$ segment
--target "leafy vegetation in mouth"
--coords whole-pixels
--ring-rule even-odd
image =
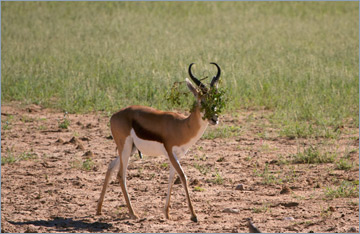
[[[226,105],[226,100],[227,100],[225,96],[226,91],[222,89],[210,89],[207,93],[203,95],[204,99],[201,102],[201,110],[204,114],[203,119],[211,119],[212,117],[216,115],[220,115],[224,109]]]

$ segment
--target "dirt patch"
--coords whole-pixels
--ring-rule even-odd
[[[358,197],[331,197],[330,192],[349,184],[358,188],[358,156],[359,134],[358,129],[343,129],[341,135],[336,139],[289,139],[278,136],[265,117],[266,113],[261,111],[239,112],[235,117],[225,116],[218,128],[237,127],[238,134],[232,134],[230,138],[200,139],[180,161],[188,178],[190,193],[199,222],[192,223],[181,183],[176,183],[173,187],[170,214],[173,220],[166,220],[163,212],[166,196],[168,177],[168,162],[165,157],[150,157],[145,155],[141,160],[137,154],[131,157],[127,173],[127,187],[135,210],[141,218],[137,220],[130,219],[119,184],[114,177],[108,188],[103,207],[103,214],[99,216],[95,215],[97,201],[99,197],[108,164],[116,157],[115,145],[110,135],[109,124],[109,117],[101,113],[95,114],[70,114],[65,117],[70,121],[67,128],[60,124],[64,122],[64,113],[31,105],[23,108],[13,104],[1,106],[2,117],[1,154],[2,158],[1,177],[1,232],[218,232],[249,232],[248,218],[252,218],[252,223],[263,232],[340,232],[359,231],[359,212]],[[320,145],[329,152],[337,152],[335,162],[318,164],[292,164],[290,156],[311,145]],[[339,170],[337,164],[344,154],[352,166],[345,170]],[[216,131],[212,126],[206,131]],[[258,117],[249,119],[249,115]]]

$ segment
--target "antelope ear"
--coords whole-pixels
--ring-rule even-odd
[[[198,97],[198,92],[194,86],[192,84],[188,78],[186,78],[186,82],[187,86],[192,93],[193,93],[196,98]]]

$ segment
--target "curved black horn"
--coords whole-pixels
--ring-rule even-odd
[[[204,91],[207,91],[207,89],[205,85],[199,80],[195,77],[193,75],[191,71],[192,64],[193,66],[194,64],[195,63],[191,63],[188,70],[190,78],[194,81],[194,83]]]
[[[219,80],[221,74],[221,70],[220,68],[216,63],[213,62],[209,64],[213,64],[217,67],[218,71],[216,76],[214,76],[210,84],[211,87],[213,87],[215,83]]]

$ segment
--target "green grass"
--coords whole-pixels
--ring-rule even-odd
[[[168,169],[169,168],[169,164],[167,163],[161,163],[160,166],[160,168],[164,169]]]
[[[342,181],[340,185],[336,187],[327,187],[325,191],[325,195],[326,197],[331,199],[336,198],[344,198],[355,197],[359,197],[359,186],[358,188],[359,182],[357,181],[352,182],[348,181]]]
[[[256,207],[252,208],[252,212],[255,213],[267,213],[269,210],[270,214],[271,212],[270,204],[266,203],[263,203],[262,206],[258,207]]]
[[[65,118],[61,121],[59,121],[58,126],[59,128],[64,129],[68,129],[68,128],[70,124],[70,120]]]
[[[71,122],[70,121],[67,117],[68,113],[69,112],[65,112],[63,118],[63,119],[58,121],[58,127],[62,129],[68,129],[68,126],[69,128]]]
[[[344,158],[339,159],[336,163],[336,169],[341,170],[349,170],[353,168],[353,162],[350,161]]]
[[[16,156],[12,151],[13,150],[7,150],[7,155],[1,157],[1,165],[12,164],[19,161],[24,161],[34,159],[38,158],[37,157],[37,155],[35,153],[31,152],[23,152]]]
[[[241,126],[237,126],[229,125],[230,126],[225,125],[223,126],[216,127],[214,128],[210,128],[207,130],[202,138],[205,139],[225,138],[228,138],[236,136],[240,136],[243,130]]]
[[[81,168],[84,170],[89,171],[93,169],[95,165],[95,163],[91,160],[93,159],[87,158],[89,159],[85,159],[82,163],[82,164]]]
[[[7,130],[11,130],[12,127],[8,121],[4,121],[6,122],[2,123],[2,128],[4,131]]]
[[[206,190],[205,189],[199,186],[195,186],[194,189],[194,191],[202,192]]]
[[[284,136],[290,138],[290,139],[301,138],[309,138],[314,137],[318,138],[320,137],[330,139],[337,139],[341,133],[340,130],[335,127],[336,125],[335,126],[331,125],[329,125],[333,127],[330,127],[323,123],[319,123],[315,124],[314,123],[310,124],[308,122],[304,121],[302,122],[297,121],[293,122],[289,122],[281,129],[280,130],[280,136]]]
[[[20,121],[22,121],[24,123],[30,123],[35,121],[35,119],[25,115],[23,115],[22,117],[21,115]]]
[[[29,152],[24,152],[22,153],[18,156],[18,160],[28,160],[37,158],[37,155],[35,153]]]
[[[209,173],[211,170],[211,168],[209,166],[201,165],[197,163],[194,163],[194,167],[202,174],[206,176],[208,172]]]
[[[1,121],[1,127],[3,131],[2,133],[4,133],[5,130],[11,130],[13,121],[14,121],[14,117],[13,115],[9,115],[7,118],[3,118],[2,116]]]
[[[311,146],[302,151],[295,153],[297,154],[291,155],[292,159],[292,163],[302,163],[311,164],[328,163],[332,163],[335,161],[336,155],[335,153],[325,152],[321,152],[320,148],[315,147]]]
[[[18,100],[26,104],[33,103],[70,112],[87,112],[95,110],[112,112],[131,104],[148,105],[165,110],[175,108],[163,99],[174,81],[183,81],[187,75],[188,64],[195,62],[194,71],[197,77],[213,76],[217,69],[208,62],[217,62],[222,68],[221,86],[228,89],[228,99],[227,112],[242,108],[265,108],[273,111],[272,119],[283,126],[286,135],[301,137],[317,134],[311,133],[306,125],[335,128],[342,122],[357,127],[359,122],[359,72],[359,42],[358,2],[353,2],[2,2],[2,19],[1,98],[2,103]],[[186,97],[179,109],[189,109],[192,103]],[[320,131],[320,137],[327,134]]]
[[[94,170],[94,169],[96,166],[95,162],[90,158],[86,158],[85,160],[77,159],[73,161],[70,163],[72,168],[81,169],[79,170],[89,171]]]
[[[216,178],[213,179],[213,180],[210,181],[214,183],[215,184],[216,184],[220,185],[224,183],[224,179],[220,173],[216,170],[215,174],[211,175]]]
[[[259,176],[257,177],[262,177],[262,183],[267,185],[272,184],[281,184],[283,183],[283,179],[281,179],[279,173],[269,171],[268,164],[265,164],[265,167],[263,171],[258,171],[255,167],[254,171],[254,175]]]
[[[1,159],[1,165],[10,164],[14,163],[19,160],[13,155],[9,155],[7,156],[2,156]]]

